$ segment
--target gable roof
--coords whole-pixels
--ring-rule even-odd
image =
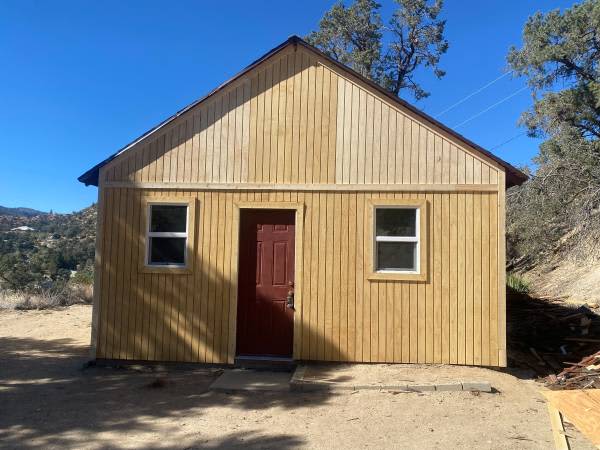
[[[236,80],[242,77],[264,61],[290,45],[300,45],[339,68],[348,72],[387,99],[398,105],[409,110],[421,119],[440,129],[499,164],[506,172],[506,186],[509,187],[521,184],[528,179],[528,176],[507,162],[433,118],[406,101],[396,96],[383,88],[376,83],[327,55],[320,50],[294,35],[253,62],[236,75],[231,78],[203,97],[193,102],[123,147],[113,154],[81,175],[78,180],[86,185],[98,185],[99,172],[102,167],[146,138],[159,130],[213,95],[226,87]]]

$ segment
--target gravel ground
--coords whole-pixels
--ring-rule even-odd
[[[365,391],[350,393],[263,393],[231,394],[211,392],[206,389],[220,371],[208,368],[189,369],[107,368],[81,368],[88,359],[91,310],[90,306],[75,306],[58,311],[0,311],[0,447],[34,449],[68,448],[87,449],[123,448],[174,449],[207,448],[440,448],[554,448],[546,406],[535,383],[496,371],[479,369],[478,374],[492,383],[498,393],[477,395],[467,392],[410,393]],[[573,449],[594,448],[575,430],[567,427]]]

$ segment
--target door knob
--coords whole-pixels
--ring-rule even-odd
[[[294,307],[294,292],[292,288],[290,291],[288,291],[286,302],[286,307],[292,309],[293,311]]]

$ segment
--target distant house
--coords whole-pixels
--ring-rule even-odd
[[[527,177],[517,169],[294,36],[205,97],[194,102],[81,176],[78,180],[98,187],[99,206],[92,344],[95,358],[232,364],[243,358],[274,358],[329,361],[443,363],[498,366],[506,365],[505,266],[505,188],[522,183]]]
[[[20,231],[24,232],[29,231],[35,231],[35,229],[31,227],[27,226],[21,226],[13,228],[12,227],[11,231]]]

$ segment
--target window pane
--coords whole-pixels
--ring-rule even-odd
[[[186,232],[187,210],[187,205],[151,205],[151,223],[150,232]]]
[[[416,236],[416,208],[376,208],[376,236]]]
[[[150,264],[185,264],[185,248],[186,238],[168,238],[150,237]]]
[[[412,271],[416,271],[416,252],[417,244],[413,242],[377,242],[377,270],[391,270]]]

